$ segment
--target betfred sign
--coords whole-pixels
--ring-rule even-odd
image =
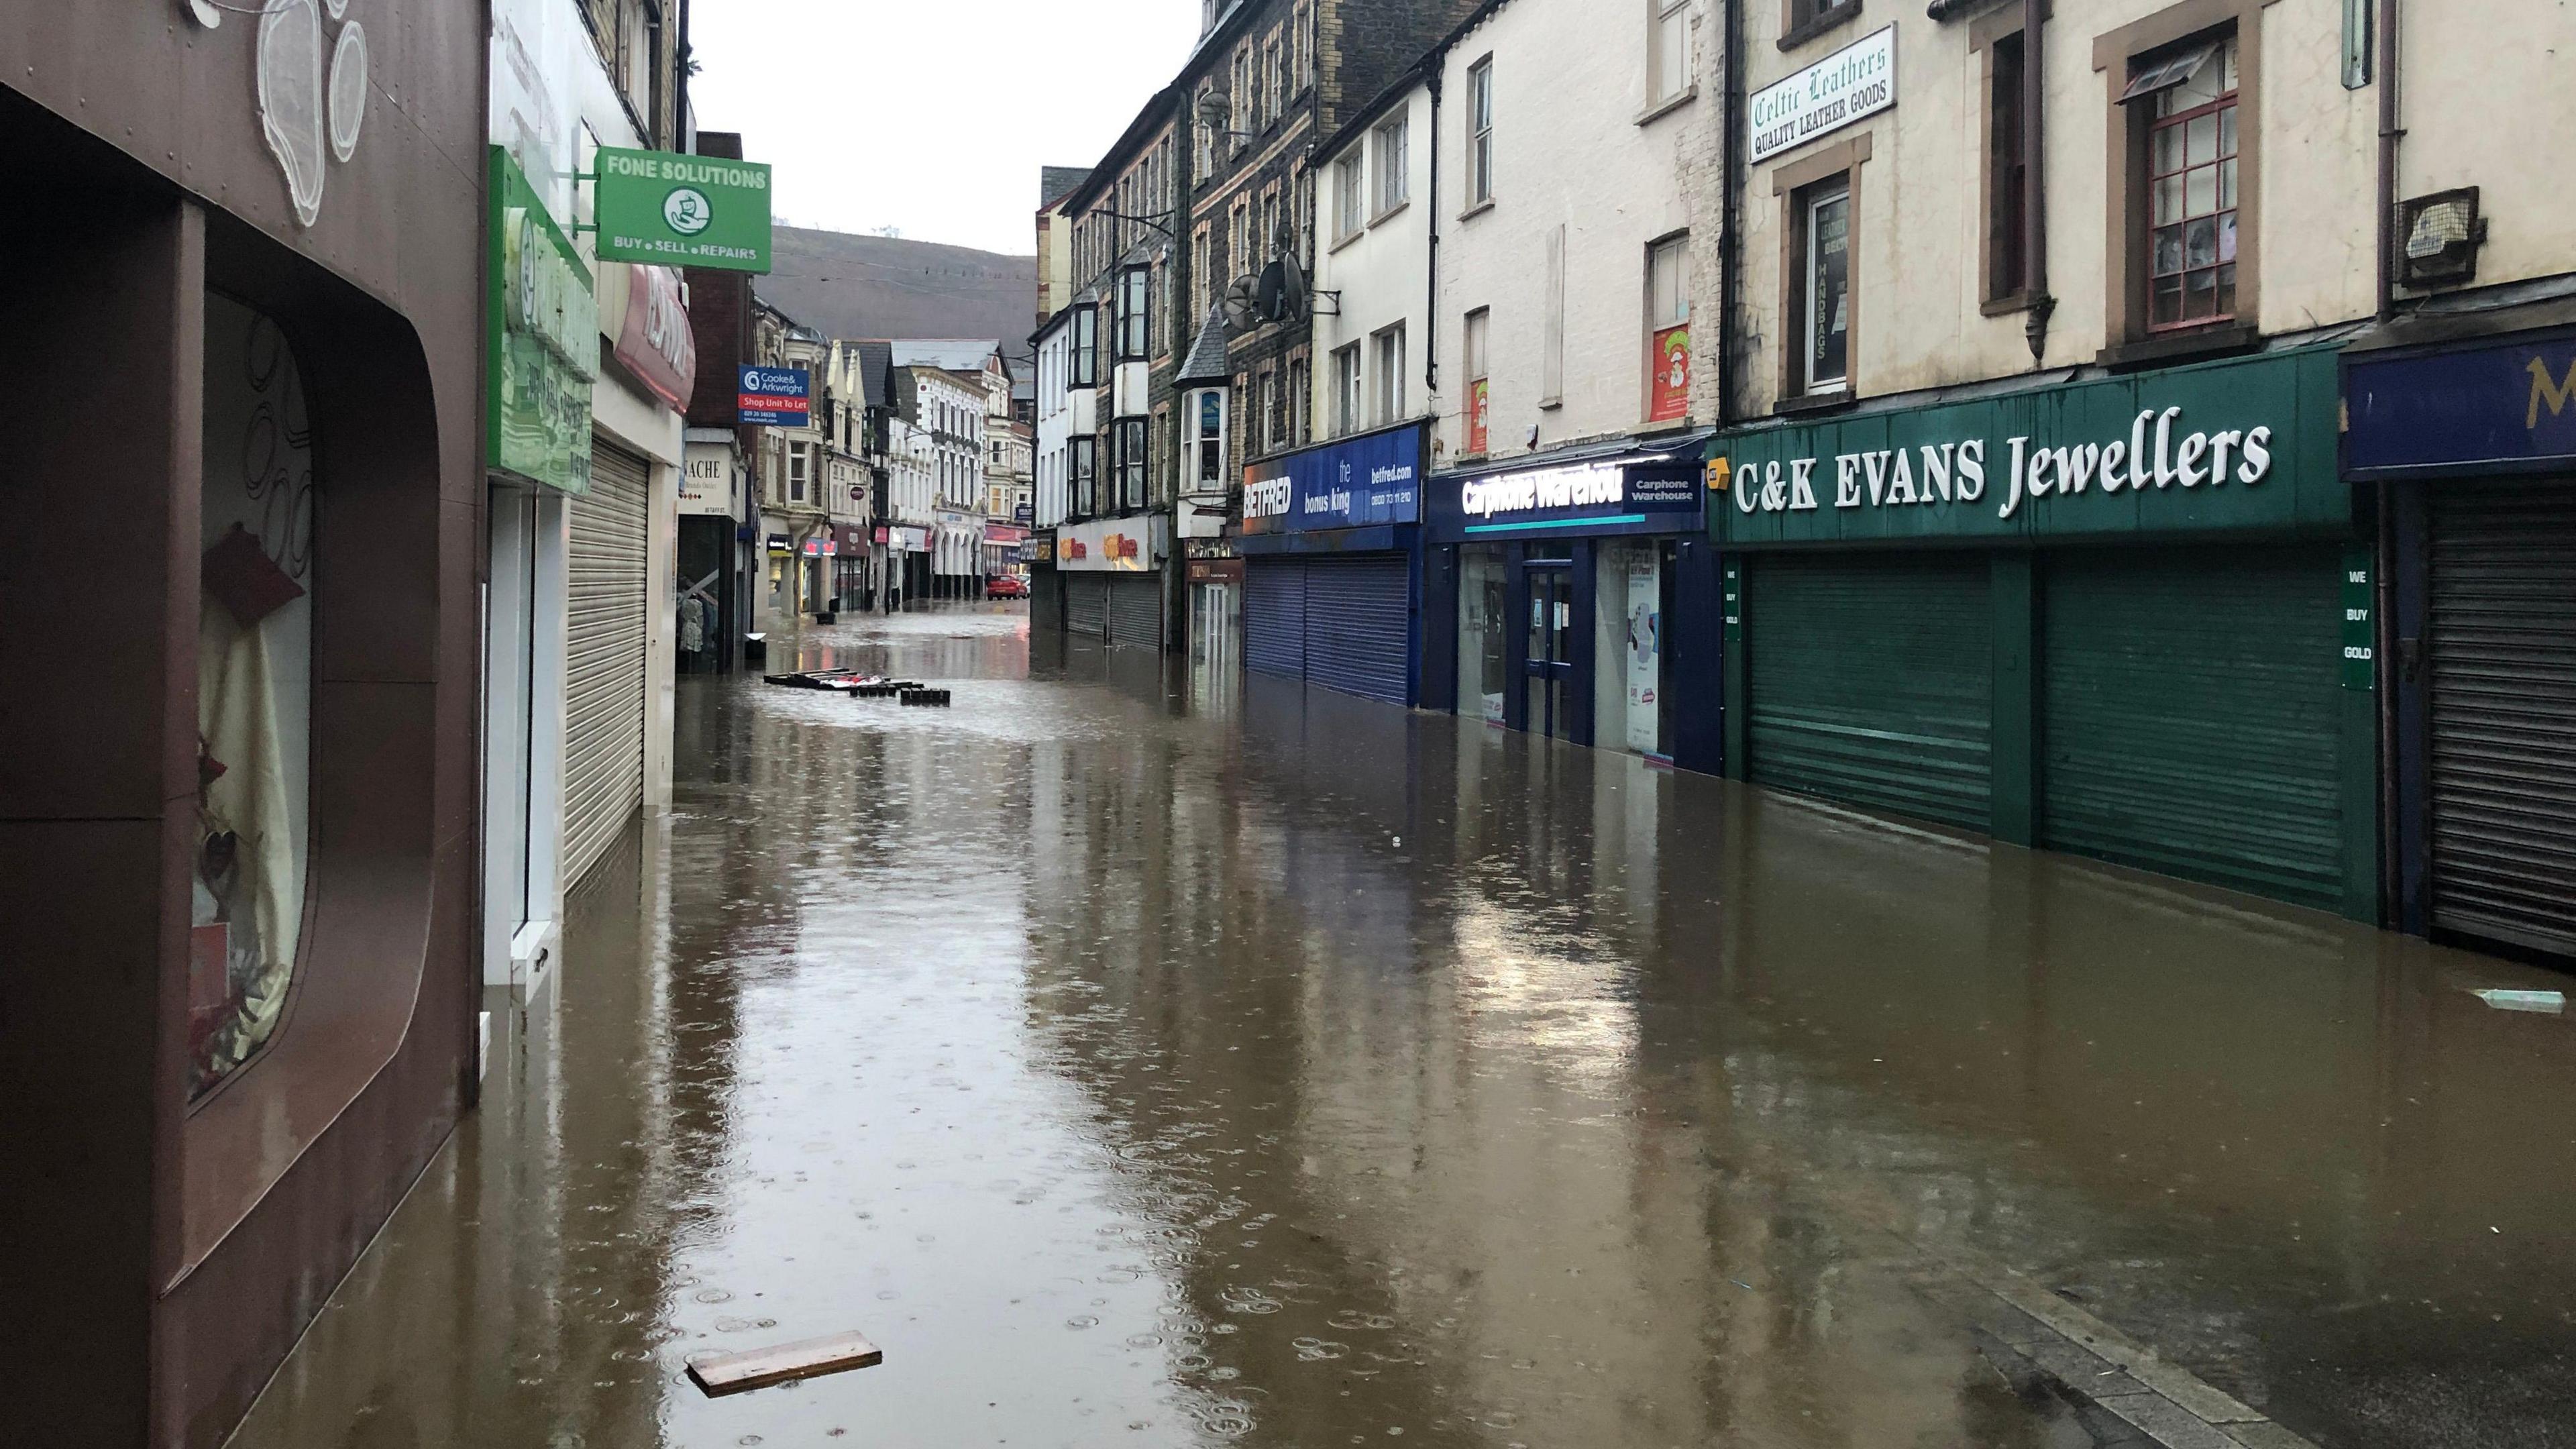
[[[739,369],[738,406],[739,421],[748,425],[802,427],[810,425],[811,376],[807,370],[746,366]]]

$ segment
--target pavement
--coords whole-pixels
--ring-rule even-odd
[[[702,676],[680,680],[675,803],[579,889],[555,980],[524,1006],[500,1000],[481,1102],[235,1435],[235,1449],[792,1445],[2087,1446],[2576,1445],[2576,1018],[2491,1007],[2476,989],[2561,989],[2564,978],[2246,897],[1864,815],[1501,731],[1124,651],[1030,641],[1025,606],[993,603],[806,630],[801,664],[889,672],[954,690],[953,708],[920,709]],[[883,1350],[882,1365],[717,1400],[688,1381],[691,1360],[856,1330]]]

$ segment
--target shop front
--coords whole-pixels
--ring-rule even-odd
[[[1762,785],[2375,920],[2378,911],[2371,551],[2350,490],[2336,473],[2336,355],[2314,348],[1971,401],[1737,433],[1711,447],[1710,528],[1724,549],[1727,773]]]
[[[1426,636],[1455,642],[1426,673],[1425,703],[1504,727],[1707,770],[1716,768],[1716,622],[1713,555],[1705,537],[1700,482],[1703,433],[1669,442],[1551,454],[1505,470],[1445,475],[1430,485],[1425,578]]]
[[[831,540],[835,578],[835,608],[842,612],[858,612],[867,608],[869,594],[867,532],[863,525],[855,523],[835,523]]]
[[[928,555],[931,545],[931,530],[921,526],[880,524],[875,529],[877,543],[886,555],[881,577],[882,591],[881,606],[889,613],[899,611],[907,601],[925,597],[928,581]]]
[[[1245,469],[1240,537],[1240,626],[1244,666],[1251,671],[1300,680],[1388,704],[1413,705],[1420,697],[1422,650],[1415,599],[1419,596],[1421,508],[1427,425],[1413,423],[1292,453]],[[1200,613],[1221,618],[1233,603],[1229,580],[1212,568],[1194,587],[1204,592]]]
[[[2462,343],[2359,348],[2345,356],[2346,476],[2379,490],[2390,575],[2382,676],[2395,740],[2388,829],[2392,913],[2401,929],[2536,952],[2563,961],[2576,955],[2576,636],[2576,328],[2564,325]]]
[[[1161,649],[1165,613],[1163,595],[1168,516],[1142,515],[1063,526],[1056,532],[1056,568],[1062,576],[1066,630],[1071,636],[1110,644]]]

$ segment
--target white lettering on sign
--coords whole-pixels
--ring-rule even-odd
[[[1289,510],[1291,481],[1286,475],[1247,482],[1244,493],[1243,511],[1246,518],[1267,518],[1284,516]]]
[[[1895,102],[1895,28],[1891,25],[1752,95],[1748,104],[1749,162],[1755,164],[1891,107]]]
[[[1617,504],[1626,500],[1626,470],[1619,464],[1596,464],[1535,471],[1467,483],[1462,490],[1462,508],[1469,516],[1491,518],[1494,514],[1544,509]]]
[[[2094,492],[2101,494],[2260,485],[2272,472],[2272,430],[2268,426],[2185,433],[2177,426],[2182,407],[2139,412],[2127,438],[2057,447],[2035,446],[2027,435],[2005,440],[2002,461],[2006,469],[1997,517],[2009,520],[2030,500]],[[1838,509],[1979,504],[1987,496],[1987,440],[1973,438],[1918,447],[1837,454],[1833,461],[1833,506]],[[1740,513],[1811,511],[1820,507],[1813,483],[1819,459],[1810,457],[1741,464],[1733,491]]]

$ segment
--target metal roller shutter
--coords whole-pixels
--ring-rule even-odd
[[[1109,643],[1116,645],[1159,649],[1162,641],[1163,594],[1161,574],[1114,574],[1109,576],[1108,601]]]
[[[1409,704],[1410,590],[1406,558],[1396,557],[1320,558],[1307,560],[1305,579],[1305,667],[1310,681],[1342,692],[1400,705]]]
[[[647,619],[646,563],[649,469],[645,459],[596,439],[589,493],[570,502],[564,776],[564,879],[575,883],[603,856],[641,804]]]
[[[2553,953],[2576,954],[2576,495],[2569,480],[2434,485],[2429,633],[2432,829],[2432,917],[2439,928]]]
[[[1108,600],[1108,576],[1099,573],[1076,572],[1064,574],[1066,621],[1067,631],[1075,636],[1104,641],[1107,636]]]
[[[1254,559],[1247,561],[1242,617],[1245,666],[1251,671],[1302,679],[1306,669],[1306,622],[1305,565],[1299,560]]]
[[[1758,784],[1981,831],[1991,828],[1990,742],[1992,710],[1990,566],[1984,555],[1896,557],[1762,556],[1748,570],[1746,621],[1749,672],[1748,775]]]
[[[2051,556],[2044,574],[2042,845],[2327,909],[2341,902],[2343,827],[2339,778],[2341,607],[2338,551],[2304,544],[2251,548],[2093,552]]]

